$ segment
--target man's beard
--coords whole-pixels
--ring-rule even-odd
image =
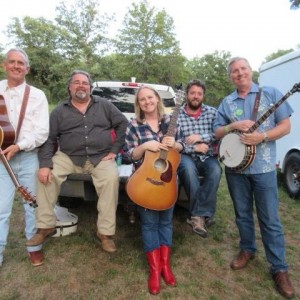
[[[75,97],[79,100],[84,100],[86,98],[87,94],[85,91],[78,91],[75,93]]]
[[[201,102],[196,102],[195,105],[192,101],[188,101],[188,103],[187,103],[190,109],[192,110],[196,110],[201,106]]]

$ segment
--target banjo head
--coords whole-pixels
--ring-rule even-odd
[[[248,146],[244,144],[240,141],[240,136],[239,134],[235,132],[231,132],[224,136],[220,144],[219,149],[219,157],[222,163],[226,166],[230,168],[233,168],[242,169],[244,164],[246,164],[249,160]]]

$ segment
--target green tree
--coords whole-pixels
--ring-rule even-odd
[[[116,51],[118,54],[119,66],[127,80],[131,76],[135,76],[139,81],[164,83],[169,85],[181,79],[182,73],[184,66],[185,59],[180,52],[179,43],[175,37],[173,20],[164,10],[156,12],[155,7],[150,7],[147,1],[143,0],[138,3],[132,3],[132,7],[128,9],[128,11],[124,19],[123,26],[115,41]]]
[[[228,94],[233,90],[233,86],[230,81],[228,77],[227,70],[227,65],[231,57],[231,53],[223,51],[216,51],[211,54],[207,54],[200,58],[196,57],[189,61],[187,65],[191,78],[197,78],[203,80],[205,83],[207,88],[206,97],[206,102],[211,105],[217,107],[224,96]]]
[[[110,39],[106,37],[108,27],[114,16],[109,17],[107,14],[100,15],[99,1],[95,0],[89,0],[85,1],[75,0],[74,3],[67,6],[65,2],[62,0],[56,10],[58,14],[55,20],[62,33],[60,36],[60,53],[67,59],[74,61],[74,65],[79,64],[89,68],[93,65],[95,57],[101,56],[107,51],[110,44]]]
[[[7,34],[11,44],[24,49],[28,54],[31,61],[31,71],[28,77],[28,82],[37,86],[45,91],[50,101],[57,102],[67,96],[66,89],[66,81],[72,70],[77,69],[83,69],[91,72],[91,70],[98,73],[101,66],[101,57],[107,49],[109,43],[109,39],[105,37],[109,23],[113,19],[104,15],[100,18],[97,0],[91,0],[83,1],[75,0],[73,4],[68,8],[62,1],[56,9],[57,13],[56,22],[49,21],[43,18],[34,19],[27,16],[22,19],[14,18],[12,22],[8,27]],[[98,70],[94,67],[98,66]]]
[[[265,58],[264,62],[262,63],[265,63],[275,59],[282,56],[286,54],[295,51],[292,49],[284,50],[280,49],[276,51],[277,52],[272,53],[266,57]]]
[[[63,62],[63,58],[57,51],[57,47],[59,43],[59,29],[52,22],[42,18],[35,19],[27,16],[21,20],[17,18],[14,18],[7,28],[7,34],[10,39],[10,43],[25,50],[30,58],[30,72],[27,77],[28,82],[44,90],[50,102],[52,99],[51,95],[54,97],[58,96],[57,93],[57,85],[60,81],[61,77],[59,73],[55,73],[53,69],[54,65],[61,65]]]

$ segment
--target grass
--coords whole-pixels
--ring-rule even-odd
[[[18,201],[15,201],[10,227],[10,233],[3,266],[0,270],[0,299],[101,299],[185,299],[207,299],[211,300],[224,299],[283,299],[275,290],[269,272],[258,228],[257,233],[258,253],[256,259],[252,261],[246,269],[238,271],[232,271],[229,266],[231,259],[237,254],[239,237],[235,223],[232,203],[228,193],[224,175],[218,193],[218,206],[216,216],[216,224],[209,229],[209,236],[205,239],[194,234],[186,223],[186,210],[177,206],[174,213],[174,245],[171,258],[173,270],[179,283],[176,288],[168,287],[162,282],[161,294],[152,297],[148,292],[147,287],[148,268],[143,252],[138,221],[134,224],[129,224],[127,212],[122,207],[118,208],[116,243],[118,247],[117,253],[113,254],[104,253],[101,249],[95,238],[97,212],[95,202],[89,202],[77,201],[70,206],[70,211],[79,216],[79,223],[77,232],[69,236],[52,238],[44,245],[45,259],[45,265],[38,267],[32,267],[27,257],[25,246],[23,208]],[[290,277],[296,289],[300,295],[300,264],[299,260],[300,230],[300,201],[289,198],[280,186],[280,212],[286,235],[287,251],[287,260],[290,265]]]

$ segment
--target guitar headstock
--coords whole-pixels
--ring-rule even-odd
[[[36,198],[32,193],[28,192],[26,188],[22,186],[19,186],[17,189],[17,190],[21,195],[28,203],[30,206],[34,207],[34,208],[38,206],[36,202]]]
[[[300,92],[300,82],[298,83],[296,83],[291,90],[291,93]]]
[[[181,105],[185,100],[185,96],[186,96],[184,91],[180,89],[179,88],[176,92],[175,98],[176,102],[176,104],[179,103]]]

